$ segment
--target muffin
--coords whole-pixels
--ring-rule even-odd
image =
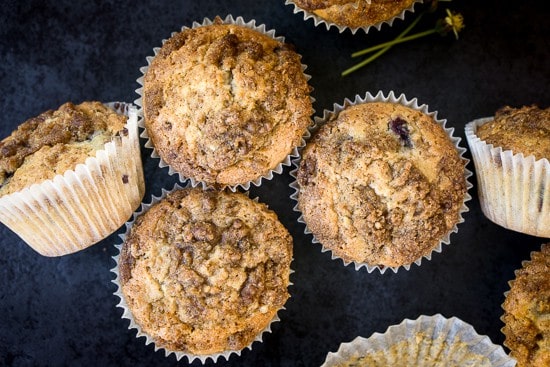
[[[284,305],[289,296],[287,291],[292,257],[292,238],[277,218],[276,214],[243,194],[220,191],[205,191],[199,188],[186,188],[171,192],[137,217],[127,233],[118,260],[118,280],[122,307],[131,311],[128,316],[139,330],[168,354],[174,352],[179,360],[184,354],[191,361],[195,358],[216,360],[220,356],[238,352],[260,339],[263,331],[269,330],[270,322],[278,320],[277,313]]]
[[[373,26],[380,30],[381,25],[385,23],[392,24],[394,18],[404,19],[405,11],[413,11],[414,4],[422,0],[287,0],[285,4],[294,4],[295,8],[295,13],[303,10],[305,19],[313,17],[317,26],[320,23],[324,23],[328,29],[334,24],[341,32],[348,27],[354,33],[359,29],[363,29],[367,32],[370,27]]]
[[[510,282],[510,290],[507,294],[503,305],[504,313],[502,319],[505,325],[502,330],[506,338],[504,345],[510,349],[512,355],[518,362],[518,367],[541,367],[550,365],[550,243],[542,246],[541,252],[532,252],[531,261],[523,263],[523,267],[515,272],[516,278]]]
[[[291,46],[265,32],[265,27],[255,27],[253,23],[235,22],[229,16],[224,22],[218,17],[213,23],[191,29],[185,28],[168,39],[150,62],[143,79],[142,102],[145,127],[149,138],[160,158],[184,179],[191,178],[193,184],[201,182],[206,186],[219,188],[256,183],[263,177],[267,177],[286,160],[290,163],[289,155],[303,142],[302,137],[311,122],[310,116],[313,112],[309,86],[299,56]]]
[[[495,223],[508,229],[540,237],[550,237],[550,108],[542,109],[535,106],[528,106],[520,108],[505,107],[496,112],[494,118],[483,118],[468,123],[464,129],[471,151],[476,170],[479,197],[482,210],[486,217]]]
[[[352,262],[382,269],[404,266],[430,255],[443,241],[447,242],[451,231],[456,231],[456,224],[462,221],[461,213],[466,210],[464,203],[468,198],[466,178],[468,174],[457,143],[427,109],[416,108],[402,96],[396,100],[392,92],[389,98],[373,98],[348,104],[338,112],[326,115],[319,129],[303,150],[296,174],[298,210],[302,213],[303,220],[318,241],[336,257],[347,263]]]
[[[329,353],[322,367],[346,367],[359,366],[384,367],[388,366],[397,367],[407,367],[411,366],[426,367],[462,367],[466,366],[487,367],[511,367],[515,366],[515,361],[506,355],[502,347],[494,345],[487,336],[479,336],[472,326],[455,317],[448,319],[439,314],[432,316],[421,316],[416,320],[404,320],[401,324],[390,326],[384,334],[375,333],[367,339],[359,337],[348,343],[342,343],[337,352]]]
[[[93,101],[88,101],[77,105],[67,102],[55,110],[47,111],[22,123],[12,134],[0,142],[0,220],[39,253],[46,256],[59,256],[83,249],[106,237],[127,221],[140,202],[144,191],[143,173],[140,157],[136,110],[130,105],[115,103],[108,105]]]

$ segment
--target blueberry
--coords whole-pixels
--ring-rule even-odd
[[[410,140],[410,136],[406,121],[399,117],[390,121],[388,125],[392,132],[396,134],[399,138],[404,147],[412,148],[412,141]]]

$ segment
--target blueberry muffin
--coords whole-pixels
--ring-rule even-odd
[[[397,267],[409,264],[431,253],[458,223],[467,192],[464,161],[444,129],[429,115],[398,103],[386,102],[367,102],[346,107],[323,125],[305,147],[297,173],[298,193],[298,207],[307,226],[320,243],[346,262],[364,263],[380,267]]]
[[[313,111],[310,96],[310,89],[298,55],[291,46],[247,26],[223,24],[218,17],[214,24],[183,30],[167,40],[152,61],[144,76],[142,101],[146,128],[153,145],[160,157],[177,172],[188,178],[216,187],[234,186],[247,183],[269,174],[302,142],[302,137],[310,123],[310,117]]]
[[[173,352],[196,356],[208,356],[230,351],[238,351],[250,345],[268,326],[289,297],[288,291],[292,245],[292,238],[273,212],[243,194],[220,191],[204,191],[198,188],[189,188],[174,191],[155,204],[146,212],[137,217],[122,247],[119,261],[119,279],[122,293],[134,320],[144,333],[151,337],[157,347]]]

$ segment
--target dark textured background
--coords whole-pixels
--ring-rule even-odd
[[[359,93],[395,90],[428,105],[464,138],[463,125],[474,118],[492,115],[501,105],[549,104],[550,58],[548,15],[544,1],[454,1],[450,7],[464,13],[466,28],[458,40],[434,36],[400,45],[364,69],[343,79],[339,73],[354,63],[348,54],[376,42],[388,40],[409,24],[413,16],[365,36],[361,31],[354,35],[314,26],[312,20],[306,22],[281,0],[261,1],[234,0],[230,1],[57,1],[3,1],[0,7],[0,83],[1,139],[26,119],[71,100],[134,101],[140,67],[155,46],[180,27],[210,16],[232,14],[259,21],[295,45],[311,75],[317,113]],[[508,231],[488,221],[481,213],[474,188],[466,219],[443,252],[408,271],[367,273],[333,260],[306,236],[292,209],[289,169],[251,192],[274,209],[293,236],[295,244],[291,296],[271,334],[265,334],[263,343],[254,343],[253,349],[216,364],[222,366],[319,366],[328,352],[359,335],[367,337],[407,318],[440,313],[448,317],[457,316],[500,345],[504,338],[500,332],[503,296],[515,271],[546,240]],[[40,256],[0,223],[0,366],[169,366],[177,363],[173,355],[167,358],[135,335],[117,307],[111,270],[119,231],[91,248],[59,259]],[[177,181],[143,150],[147,189],[145,200]],[[427,17],[417,29],[430,28],[434,19]],[[177,364],[186,366],[185,358]]]

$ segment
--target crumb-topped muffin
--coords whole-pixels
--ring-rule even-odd
[[[518,362],[518,367],[545,367],[550,365],[550,243],[542,246],[541,252],[533,252],[530,261],[524,263],[522,268],[515,272],[516,278],[512,281],[510,290],[507,294],[503,307],[504,311],[503,320],[505,325],[502,330],[506,338],[504,343],[510,350],[512,355]]]
[[[397,267],[409,264],[431,252],[453,228],[459,221],[467,190],[464,161],[444,129],[429,115],[398,103],[384,102],[369,102],[348,106],[324,124],[305,147],[297,173],[298,190],[298,206],[308,227],[321,244],[346,262],[364,263],[382,267]]]
[[[236,24],[223,24],[218,17],[213,24],[190,29],[185,29],[168,39],[151,62],[144,76],[142,101],[145,127],[154,147],[161,158],[177,172],[189,178],[219,187],[233,186],[253,181],[269,173],[291,153],[302,141],[302,137],[310,123],[310,117],[313,111],[310,96],[310,89],[298,55],[291,46],[257,30]]]
[[[131,314],[144,333],[150,336],[158,347],[171,351],[195,355],[209,355],[240,350],[250,345],[271,322],[287,300],[292,249],[292,238],[277,218],[275,213],[241,193],[230,193],[189,188],[174,191],[137,217],[122,247],[119,262],[120,285]]]
[[[534,105],[520,108],[504,107],[497,111],[494,117],[480,118],[466,124],[465,133],[475,165],[479,200],[484,215],[493,222],[507,229],[539,237],[550,237],[550,108],[542,109]]]
[[[325,361],[321,367],[389,367],[463,367],[467,366],[486,367],[515,367],[515,361],[506,355],[502,347],[493,344],[488,337],[479,335],[472,326],[455,317],[448,319],[439,314],[431,316],[422,315],[416,320],[405,319],[399,325],[392,325],[383,333],[375,333],[368,338],[358,337],[347,343],[342,343],[336,352],[329,352]]]
[[[70,102],[64,104],[56,110],[49,110],[24,122],[9,136],[0,142],[0,196],[5,195],[18,191],[35,183],[39,183],[75,168],[77,164],[82,163],[90,156],[95,156],[97,150],[104,149],[105,143],[110,141],[112,137],[122,132],[128,117],[117,113],[112,109],[99,102],[93,101],[76,105]]]
[[[0,220],[35,250],[44,256],[61,256],[81,250],[103,239],[125,223],[139,205],[144,192],[144,182],[140,151],[137,121],[137,111],[134,106],[119,102],[106,104],[90,101],[76,105],[69,102],[54,110],[47,111],[22,123],[12,134],[0,142]]]
[[[526,157],[530,155],[534,156],[536,160],[544,158],[550,159],[550,108],[542,109],[536,106],[525,106],[521,108],[515,108],[507,106],[497,111],[493,120],[486,123],[478,127],[476,133],[479,138],[488,144],[492,144],[495,147],[500,147],[504,150],[512,150],[514,154],[521,153]]]
[[[404,10],[410,8],[417,0],[320,0],[292,0],[296,5],[302,9],[312,13],[329,22],[339,25],[354,28],[369,26],[394,18]]]

